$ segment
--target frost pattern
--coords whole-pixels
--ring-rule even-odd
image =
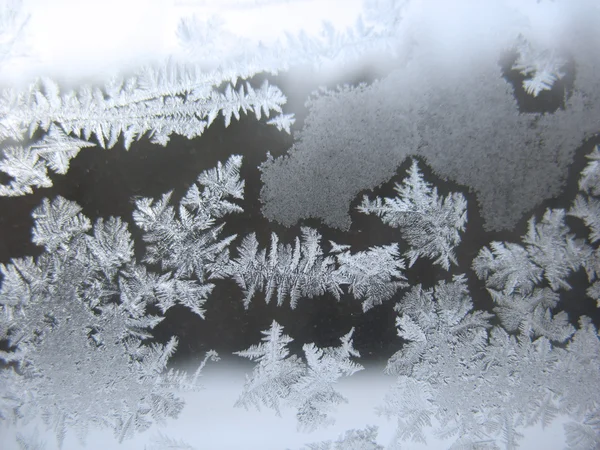
[[[204,21],[195,16],[183,18],[179,23],[177,34],[180,44],[189,58],[201,64],[216,78],[231,80],[234,85],[238,78],[247,79],[261,72],[275,75],[292,67],[311,66],[317,69],[336,67],[354,61],[371,52],[380,52],[393,53],[395,41],[393,28],[377,29],[378,17],[370,17],[367,22],[360,16],[353,25],[342,31],[336,30],[332,23],[324,22],[319,36],[310,36],[303,31],[297,34],[286,33],[285,37],[272,43],[257,43],[227,31],[219,17],[214,17]]]
[[[303,226],[301,238],[296,238],[294,246],[280,243],[277,235],[272,232],[270,249],[259,249],[259,243],[254,233],[245,237],[238,249],[239,256],[231,260],[226,269],[227,275],[234,279],[244,292],[244,305],[247,309],[257,292],[264,292],[266,304],[276,295],[278,307],[282,305],[289,296],[290,306],[293,310],[301,298],[311,298],[329,293],[339,300],[343,293],[342,286],[347,286],[347,290],[355,299],[362,300],[363,311],[365,311],[391,298],[399,288],[406,286],[403,273],[404,263],[400,257],[397,244],[375,247],[352,254],[347,247],[332,242],[330,255],[325,255],[321,245],[321,235],[314,229]]]
[[[60,92],[58,84],[45,77],[25,91],[18,91],[12,88],[4,89],[0,97],[0,137],[21,141],[27,137],[32,138],[38,129],[48,133],[48,137],[38,144],[20,149],[23,154],[19,159],[4,156],[0,170],[10,175],[24,173],[45,173],[44,164],[61,174],[69,167],[60,161],[73,157],[78,151],[65,148],[77,149],[94,144],[68,138],[61,134],[72,135],[89,142],[93,135],[102,148],[113,148],[122,137],[124,146],[127,150],[134,141],[147,134],[153,143],[167,145],[170,134],[179,134],[190,139],[200,135],[221,114],[227,127],[233,118],[240,120],[240,113],[253,112],[258,119],[269,116],[271,111],[282,112],[281,107],[287,100],[279,89],[265,82],[259,89],[254,89],[248,82],[236,89],[229,83],[223,93],[213,86],[213,80],[196,67],[180,65],[168,62],[159,67],[144,67],[135,76],[125,79],[113,78],[102,87],[84,86],[75,91]],[[11,189],[5,187],[0,193],[6,195],[22,195],[30,192],[29,186],[50,186],[50,180],[44,178],[44,183],[27,183],[21,178],[15,180],[16,185]],[[289,118],[276,119],[278,125],[285,128],[291,122]]]
[[[407,286],[406,279],[403,273],[405,266],[397,244],[371,247],[364,251],[352,253],[347,249],[330,241],[332,245],[331,253],[335,255],[338,267],[336,273],[342,284],[347,285],[347,290],[355,299],[362,300],[362,308],[364,312],[392,298],[398,290]]]
[[[330,226],[348,230],[351,222],[350,208],[357,195],[392,179],[407,157],[420,156],[438,177],[468,187],[477,197],[486,230],[510,229],[542,201],[560,195],[575,151],[585,139],[592,138],[600,128],[600,85],[597,77],[599,61],[593,42],[598,42],[598,28],[591,27],[581,36],[570,35],[561,46],[574,58],[576,73],[572,93],[565,99],[564,108],[551,113],[520,113],[513,88],[503,77],[502,69],[498,63],[501,52],[512,44],[514,34],[498,29],[493,39],[510,34],[502,48],[475,52],[468,58],[440,67],[445,57],[438,48],[431,49],[425,44],[432,41],[419,28],[396,28],[404,34],[405,42],[419,42],[406,49],[408,64],[399,64],[385,76],[370,84],[361,84],[316,92],[307,103],[308,113],[303,126],[294,136],[295,142],[285,155],[267,160],[261,167],[263,213],[269,218],[290,227],[303,218],[316,218]],[[460,33],[471,33],[471,28],[466,22]],[[402,24],[410,23],[410,17],[403,17]]]
[[[541,223],[537,224],[534,217],[529,221],[528,233],[522,238],[527,247],[513,243],[494,242],[490,244],[491,250],[487,247],[482,248],[473,262],[473,267],[478,277],[486,281],[486,286],[497,306],[494,310],[507,331],[512,332],[518,331],[522,334],[533,338],[543,336],[552,341],[564,342],[576,331],[569,323],[567,313],[561,312],[555,315],[552,313],[561,298],[556,291],[563,289],[570,289],[567,279],[571,273],[584,266],[592,282],[596,272],[589,267],[593,251],[584,241],[575,239],[564,222],[565,213],[562,209],[549,210],[544,215]],[[544,281],[549,287],[543,287]]]
[[[589,253],[589,247],[581,240],[576,240],[573,234],[569,234],[569,229],[564,222],[565,211],[561,209],[549,209],[545,213],[541,222],[537,225],[534,218],[530,219],[527,235],[523,237],[523,242],[528,244],[527,250],[532,261],[544,270],[544,277],[554,291],[560,288],[571,289],[566,279],[572,271],[577,271],[583,264]]]
[[[523,87],[527,93],[536,97],[544,90],[550,90],[556,81],[562,79],[565,75],[564,68],[566,64],[566,60],[557,55],[555,50],[547,49],[540,50],[535,48],[521,35],[517,47],[518,58],[512,67],[513,70],[517,70],[528,78],[523,81]]]
[[[600,146],[597,145],[591,153],[586,157],[591,161],[582,172],[579,182],[579,186],[580,190],[594,196],[600,196]]]
[[[450,283],[441,282],[432,290],[424,290],[418,285],[397,305],[400,315],[397,322],[400,337],[407,343],[388,361],[387,372],[399,376],[379,412],[397,419],[396,441],[425,442],[425,435],[434,423],[438,424],[434,432],[443,439],[457,437],[453,448],[495,448],[516,449],[522,435],[521,428],[540,424],[547,426],[559,415],[571,416],[579,425],[567,425],[567,432],[573,432],[584,421],[598,425],[589,417],[596,411],[599,394],[595,387],[600,378],[600,339],[589,318],[581,317],[579,327],[568,340],[565,348],[554,347],[545,336],[535,339],[519,330],[516,335],[509,335],[503,328],[495,327],[488,332],[490,315],[482,312],[471,313],[472,304],[466,290],[464,277],[457,277]],[[590,427],[579,434],[589,435]]]
[[[403,238],[408,241],[410,248],[406,255],[409,260],[409,267],[413,265],[418,258],[425,257],[433,259],[435,263],[449,271],[450,263],[457,264],[454,250],[461,240],[460,233],[464,231],[467,220],[466,206],[466,200],[461,193],[451,193],[446,198],[438,196],[436,188],[425,182],[415,159],[409,169],[408,177],[404,179],[402,185],[397,183],[395,189],[398,194],[395,198],[377,198],[371,202],[366,195],[357,210],[365,214],[376,214],[387,224],[395,228],[400,228]]]
[[[170,271],[163,276],[177,280],[178,302],[189,308],[203,318],[202,306],[214,286],[209,280],[222,277],[226,273],[229,257],[229,245],[235,239],[235,235],[224,238],[220,237],[224,222],[216,225],[215,222],[227,215],[242,212],[242,208],[232,201],[243,199],[245,182],[238,177],[242,162],[242,156],[234,155],[224,164],[218,163],[217,167],[203,172],[199,176],[196,183],[187,192],[180,202],[177,214],[174,207],[169,205],[172,192],[165,193],[159,201],[148,198],[141,198],[136,201],[136,209],[133,214],[134,222],[145,232],[143,239],[148,245],[145,261],[152,264],[159,263],[163,270]]]
[[[46,248],[42,256],[13,259],[10,264],[0,266],[3,278],[0,294],[0,338],[7,340],[11,351],[1,353],[0,358],[15,367],[2,369],[3,388],[1,392],[2,416],[28,420],[39,414],[54,431],[60,446],[68,430],[73,429],[82,441],[90,427],[110,428],[120,441],[167,419],[177,417],[183,406],[183,401],[175,395],[177,391],[197,388],[197,379],[206,359],[192,377],[183,372],[166,369],[167,362],[176,349],[177,339],[173,337],[165,344],[147,344],[143,341],[151,336],[150,332],[164,318],[148,313],[148,306],[161,303],[160,297],[168,283],[158,278],[144,280],[144,284],[132,283],[130,273],[143,273],[133,259],[133,244],[127,226],[118,218],[98,219],[94,225],[83,215],[78,205],[59,196],[51,202],[47,198],[34,212],[33,242]],[[216,358],[215,352],[209,352],[206,358]]]
[[[245,293],[244,306],[248,307],[254,295],[258,292],[266,292],[265,300],[268,304],[276,292],[277,298],[277,303],[280,307],[289,295],[291,308],[295,308],[299,299],[304,297],[311,298],[328,292],[339,299],[341,292],[338,279],[335,272],[335,260],[330,256],[324,257],[320,244],[321,237],[316,230],[309,228],[302,228],[302,239],[296,238],[294,246],[281,244],[277,235],[273,233],[271,239],[271,246],[267,256],[267,249],[259,250],[259,245],[255,234],[251,234],[243,240],[238,250],[239,257],[230,261],[227,271]]]
[[[32,193],[34,188],[48,187],[52,186],[52,182],[47,173],[48,168],[59,174],[65,174],[68,170],[70,160],[76,156],[82,148],[93,147],[95,144],[67,136],[62,130],[51,125],[43,139],[26,147],[16,146],[6,147],[3,152],[3,158],[0,162],[0,170],[12,178],[11,182],[7,185],[0,184],[0,196],[18,196]]]
[[[361,355],[352,346],[352,336],[354,329],[341,338],[339,347],[318,348],[313,344],[305,344],[303,348],[305,360],[289,353],[287,345],[294,340],[283,333],[283,327],[274,320],[270,329],[263,332],[262,342],[236,354],[257,362],[251,376],[247,375],[243,392],[235,406],[242,406],[248,409],[251,405],[259,409],[261,404],[274,410],[279,416],[281,404],[295,409],[299,431],[310,431],[333,424],[334,420],[330,415],[337,405],[348,401],[333,388],[340,378],[351,375],[364,368],[350,359]]]
[[[302,450],[382,450],[385,448],[376,442],[378,431],[378,427],[374,426],[368,426],[363,429],[352,429],[339,436],[335,441],[329,441],[331,440],[306,445]]]
[[[473,262],[473,267],[479,277],[485,279],[489,288],[504,290],[509,294],[515,291],[529,293],[536,284],[541,283],[542,276],[554,291],[561,289],[570,289],[567,279],[572,272],[579,270],[589,260],[592,250],[583,240],[574,238],[565,222],[565,211],[561,209],[548,209],[538,224],[533,216],[529,221],[527,234],[522,237],[525,247],[518,244],[495,242],[491,244],[492,251],[485,246],[480,252]]]
[[[598,162],[600,159],[600,152],[597,145],[592,152],[586,157],[591,160],[582,172],[580,177],[579,184],[580,192],[577,196],[568,214],[572,216],[580,218],[590,230],[589,236],[589,240],[592,244],[596,244],[600,237],[600,166]],[[589,281],[594,283],[587,289],[587,295],[596,301],[598,307],[600,308],[600,270],[600,249],[596,246],[595,250],[587,255],[587,259],[583,263],[588,275]]]

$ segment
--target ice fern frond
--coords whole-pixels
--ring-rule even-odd
[[[416,161],[413,161],[407,178],[403,180],[402,184],[396,184],[397,196],[393,198],[376,198],[373,202],[365,196],[358,210],[365,214],[374,214],[380,217],[384,222],[392,227],[400,229],[403,238],[408,242],[410,249],[406,254],[409,261],[409,267],[413,265],[418,258],[425,257],[433,259],[435,263],[449,271],[450,263],[457,264],[454,250],[461,240],[460,232],[464,231],[467,221],[466,200],[461,193],[452,193],[445,197],[439,197],[437,189],[425,181]]]
[[[517,47],[518,58],[512,67],[513,70],[517,70],[522,74],[528,77],[523,82],[523,87],[527,93],[536,97],[544,90],[550,90],[556,81],[563,78],[565,74],[564,69],[566,64],[566,60],[557,55],[556,52],[548,49],[539,50],[535,48],[525,39],[521,35]]]
[[[221,218],[227,214],[243,212],[241,207],[227,200],[229,198],[243,200],[245,183],[240,177],[240,170],[243,158],[239,155],[234,155],[227,160],[224,166],[221,162],[217,162],[217,167],[208,170],[201,173],[198,178],[196,184],[192,186],[182,200],[182,204],[203,215],[216,218]],[[199,186],[204,187],[201,193]]]
[[[276,295],[278,305],[282,305],[289,296],[291,308],[295,308],[300,298],[311,298],[328,292],[339,299],[341,292],[335,270],[335,261],[332,257],[324,255],[320,245],[321,237],[316,230],[304,227],[302,231],[302,238],[296,238],[293,246],[280,243],[277,235],[273,232],[269,252],[265,249],[259,251],[259,245],[255,233],[245,237],[238,251],[239,256],[231,260],[227,268],[227,272],[243,290],[245,294],[244,306],[248,307],[254,295],[258,292],[264,292],[267,304]]]
[[[64,197],[58,196],[51,203],[49,199],[44,199],[41,206],[35,209],[32,214],[35,223],[32,235],[32,239],[33,243],[45,247],[48,252],[56,251],[59,247],[65,248],[77,238],[91,229],[91,221],[81,214],[81,207],[75,203],[65,199]]]
[[[386,396],[384,406],[378,408],[378,413],[390,417],[397,417],[397,426],[395,436],[395,441],[400,441],[409,440],[415,442],[426,443],[425,432],[425,428],[431,426],[431,421],[434,414],[433,397],[430,389],[427,383],[418,381],[412,378],[400,376],[391,390]]]
[[[523,245],[511,243],[491,242],[491,250],[486,247],[482,248],[472,264],[479,278],[484,279],[488,288],[502,291],[509,296],[513,293],[528,294],[545,279],[553,290],[570,289],[567,279],[571,273],[584,266],[591,281],[595,276],[593,249],[581,239],[575,239],[565,222],[565,211],[561,209],[548,209],[538,224],[533,216],[529,221],[527,234],[522,237]],[[574,207],[571,213],[587,216],[588,212],[580,202],[578,208]]]
[[[291,135],[291,126],[293,126],[295,122],[294,114],[281,114],[267,121],[267,124],[273,125],[280,131],[284,131]]]
[[[584,192],[596,196],[600,196],[600,146],[597,145],[591,153],[586,156],[590,161],[582,173],[579,182],[579,189]]]
[[[582,219],[586,225],[590,230],[590,242],[593,243],[600,240],[600,199],[594,198],[587,198],[581,195],[578,195],[575,200],[572,207],[569,211],[569,215]]]
[[[133,217],[136,225],[144,231],[144,241],[148,244],[146,259],[148,263],[159,263],[162,269],[173,273],[175,279],[182,281],[193,279],[198,283],[195,290],[189,290],[185,283],[179,283],[178,289],[183,287],[189,294],[182,303],[189,307],[198,315],[203,316],[202,306],[213,286],[208,280],[224,276],[229,259],[229,246],[236,236],[221,238],[221,233],[224,223],[216,224],[216,220],[228,214],[241,212],[242,208],[231,200],[243,200],[244,182],[240,178],[241,156],[234,155],[224,164],[219,163],[217,167],[201,173],[196,184],[191,187],[181,201],[177,212],[170,204],[171,193],[164,194],[158,201],[147,198],[137,199]]]
[[[528,233],[523,237],[523,241],[527,246],[527,250],[532,261],[544,270],[544,277],[554,291],[560,288],[571,289],[566,279],[572,271],[578,270],[588,258],[592,250],[581,240],[575,239],[574,235],[569,234],[569,229],[564,221],[565,211],[561,209],[548,209],[544,215],[541,222],[537,224],[533,216],[529,222]]]
[[[348,292],[356,299],[362,300],[362,307],[364,312],[392,298],[399,289],[407,286],[406,279],[403,273],[405,266],[397,244],[392,244],[385,246],[377,246],[352,254],[342,246],[333,247],[332,252],[336,252],[335,256],[338,267],[336,273],[342,284],[347,285]]]
[[[489,320],[492,316],[483,312],[471,312],[472,304],[466,284],[466,277],[456,275],[450,283],[441,281],[432,289],[423,289],[421,285],[415,286],[400,300],[395,308],[400,314],[396,322],[398,330],[398,336],[407,342],[402,349],[391,357],[385,369],[387,373],[401,375],[411,375],[420,362],[424,361],[439,348],[460,348],[459,342],[469,342],[472,347],[467,347],[468,351],[475,352],[477,347],[481,342],[482,332],[490,327]]]
[[[267,304],[276,294],[279,307],[289,296],[291,309],[295,308],[300,298],[311,298],[328,293],[340,300],[343,285],[355,299],[363,301],[363,310],[365,311],[391,298],[399,288],[406,286],[404,274],[404,264],[396,244],[386,246],[372,247],[365,251],[352,254],[347,247],[332,243],[331,254],[326,256],[321,245],[321,236],[315,229],[303,227],[301,238],[295,238],[294,246],[280,243],[277,234],[272,234],[270,248],[261,250],[255,234],[251,234],[244,238],[238,250],[238,257],[231,260],[227,269],[227,274],[236,281],[245,294],[244,305],[247,308],[255,295],[259,292],[264,292]]]
[[[248,408],[251,404],[259,409],[261,404],[275,410],[276,414],[281,415],[281,404],[295,409],[298,422],[298,429],[308,431],[331,424],[334,420],[327,414],[337,405],[347,400],[333,389],[333,385],[342,377],[351,375],[363,368],[349,358],[359,357],[359,353],[353,348],[352,341],[353,329],[341,339],[341,346],[321,349],[312,344],[303,345],[305,360],[289,354],[287,346],[293,339],[283,333],[283,328],[274,320],[270,329],[264,332],[263,342],[237,354],[258,362],[252,373],[247,377],[243,393],[235,405]]]
[[[177,417],[184,403],[175,393],[180,390],[193,388],[198,374],[190,381],[184,373],[166,369],[167,363],[174,352],[177,342],[174,337],[165,344],[145,344],[152,330],[163,319],[148,312],[149,305],[160,303],[160,297],[171,280],[148,273],[133,260],[133,244],[127,226],[118,218],[98,219],[94,225],[83,215],[78,205],[58,196],[53,202],[47,199],[34,212],[33,242],[44,247],[44,252],[37,258],[14,259],[8,264],[1,266],[3,277],[0,289],[0,340],[6,340],[12,350],[0,354],[2,361],[13,363],[18,370],[10,372],[2,371],[4,389],[0,396],[0,414],[9,414],[3,408],[6,403],[26,421],[39,414],[54,431],[60,446],[68,431],[74,430],[82,438],[91,427],[110,428],[120,441],[169,417]]]
[[[93,135],[101,147],[113,148],[122,136],[125,149],[129,148],[133,141],[148,133],[152,141],[165,146],[171,134],[179,134],[191,139],[202,134],[207,126],[221,113],[227,127],[234,115],[238,120],[241,113],[253,112],[260,119],[261,115],[269,115],[271,110],[281,113],[281,107],[287,100],[278,88],[265,82],[257,91],[248,84],[235,91],[229,84],[223,92],[219,92],[208,79],[197,72],[195,68],[166,62],[161,68],[145,67],[134,76],[124,80],[113,78],[104,87],[84,86],[75,91],[60,92],[58,85],[52,80],[44,78],[25,91],[5,90],[1,95],[0,108],[3,118],[0,122],[0,127],[7,133],[16,130],[20,130],[13,138],[20,140],[25,136],[25,129],[30,137],[39,129],[46,131],[53,123],[65,132],[89,140]]]
[[[52,182],[48,175],[48,167],[58,174],[65,174],[69,167],[70,160],[76,156],[82,148],[93,147],[95,144],[67,136],[63,131],[52,125],[42,140],[25,147],[15,146],[5,148],[0,163],[0,171],[12,178],[8,185],[0,185],[0,196],[19,196],[32,193],[34,188],[51,187]]]
[[[303,346],[306,362],[306,368],[299,380],[292,386],[289,403],[297,409],[298,429],[305,431],[311,431],[334,423],[334,419],[329,416],[329,412],[338,404],[347,402],[347,400],[333,388],[340,378],[350,376],[364,368],[350,359],[352,357],[360,357],[359,353],[353,348],[352,341],[353,328],[349,333],[341,338],[341,346],[321,349],[312,344],[307,344]]]
[[[261,404],[274,410],[280,416],[280,402],[289,397],[292,387],[300,377],[304,369],[304,364],[295,356],[290,356],[286,346],[294,340],[290,337],[283,334],[283,327],[274,320],[270,329],[262,332],[264,336],[260,344],[251,346],[249,349],[234,353],[257,362],[251,376],[246,376],[246,381],[243,393],[234,406],[242,406],[248,409],[250,405],[256,407],[259,411]]]
[[[558,294],[547,288],[541,289],[537,288],[530,294],[520,294],[514,293],[510,295],[490,290],[493,300],[498,306],[494,308],[505,329],[510,332],[518,332],[533,338],[541,336],[560,343],[565,342],[575,331],[574,327],[570,324],[566,313],[561,312],[553,316],[552,309],[558,304],[559,298]]]
[[[0,186],[0,196],[31,194],[34,187],[48,187],[52,184],[46,173],[47,166],[61,175],[67,172],[70,160],[83,148],[97,145],[88,141],[93,137],[102,148],[113,148],[121,138],[125,148],[129,149],[133,141],[147,134],[153,143],[166,145],[171,134],[178,134],[190,139],[201,135],[220,113],[227,126],[242,113],[252,112],[259,120],[262,116],[269,117],[272,112],[282,113],[281,107],[287,100],[280,90],[266,81],[257,90],[247,83],[236,90],[228,84],[223,93],[216,88],[222,83],[201,72],[197,67],[180,65],[168,61],[158,67],[144,67],[128,79],[111,78],[104,86],[82,86],[76,91],[61,92],[57,83],[45,77],[24,91],[7,88],[0,95],[0,138],[21,141],[27,137],[32,138],[39,129],[47,133],[41,140],[27,147],[11,147],[5,150],[0,165],[0,170],[14,179],[9,185]],[[274,119],[279,129],[288,129],[294,119],[288,115]]]
[[[519,245],[513,243],[493,242],[490,244],[491,250],[487,247],[483,247],[473,262],[473,268],[480,279],[484,279],[488,288],[505,291],[508,295],[516,291],[526,294],[531,292],[535,286],[542,280],[543,269],[532,262],[526,249]]]

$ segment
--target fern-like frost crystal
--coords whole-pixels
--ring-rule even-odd
[[[566,61],[551,50],[547,49],[539,50],[534,48],[528,41],[521,37],[517,47],[518,57],[512,68],[513,70],[517,70],[522,74],[528,77],[523,82],[523,87],[527,93],[536,97],[544,90],[550,90],[556,81],[561,79],[565,76],[564,68]]]
[[[467,219],[466,208],[466,200],[461,193],[452,193],[445,198],[438,196],[437,189],[424,180],[416,161],[412,162],[408,177],[401,184],[397,184],[395,189],[398,195],[394,198],[376,198],[373,202],[365,196],[358,210],[365,214],[374,214],[380,217],[384,222],[392,227],[400,229],[403,238],[408,241],[410,248],[406,255],[409,260],[409,267],[413,265],[418,258],[424,257],[433,259],[435,263],[448,270],[451,263],[457,264],[454,250],[461,240],[460,232],[464,231]]]
[[[242,208],[233,201],[244,199],[244,182],[238,177],[243,157],[234,155],[224,164],[219,163],[216,167],[200,174],[197,181],[188,191],[181,201],[177,211],[169,204],[172,193],[165,194],[158,201],[148,198],[137,199],[133,217],[136,225],[144,231],[144,241],[148,244],[146,259],[147,263],[157,263],[179,282],[179,288],[187,291],[185,296],[179,297],[180,302],[202,317],[203,313],[202,305],[214,287],[208,280],[223,277],[229,260],[229,245],[235,239],[235,235],[224,238],[220,236],[224,223],[214,224],[218,220],[229,214],[242,212]]]
[[[347,247],[331,242],[331,253],[326,256],[321,245],[321,235],[314,229],[303,226],[301,238],[296,238],[294,245],[280,243],[277,235],[272,233],[270,248],[261,250],[255,234],[245,237],[238,249],[238,257],[231,260],[225,272],[243,289],[245,296],[244,305],[247,309],[254,296],[263,291],[267,304],[275,296],[280,307],[289,296],[291,309],[295,308],[300,298],[311,298],[329,293],[339,300],[343,292],[342,287],[347,287],[347,291],[356,299],[361,300],[365,311],[391,298],[398,289],[406,286],[403,271],[405,267],[396,244],[386,246],[372,247],[367,250],[352,254]]]
[[[252,405],[258,409],[263,405],[275,410],[279,416],[282,404],[295,409],[299,430],[310,431],[335,423],[330,414],[336,405],[348,401],[332,387],[342,377],[349,376],[364,368],[350,359],[360,354],[353,348],[352,339],[353,330],[341,338],[341,346],[321,349],[312,344],[303,345],[305,360],[290,354],[286,346],[294,340],[283,333],[283,327],[273,320],[270,330],[262,332],[264,336],[262,342],[236,354],[257,362],[252,374],[247,377],[243,392],[236,404],[247,408]]]

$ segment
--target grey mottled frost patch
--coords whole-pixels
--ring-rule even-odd
[[[309,101],[309,114],[296,142],[287,155],[269,160],[261,166],[263,186],[261,194],[264,216],[288,226],[303,218],[319,218],[328,226],[346,229],[350,227],[349,204],[361,191],[373,188],[390,179],[408,155],[423,156],[438,176],[467,186],[476,193],[486,229],[497,230],[512,227],[525,214],[541,202],[560,194],[575,150],[582,141],[600,130],[600,82],[596,76],[600,62],[588,46],[573,46],[571,50],[577,64],[574,90],[563,109],[551,114],[519,113],[512,87],[504,78],[494,57],[483,58],[467,70],[443,71],[423,59],[414,61],[372,84],[327,91]]]

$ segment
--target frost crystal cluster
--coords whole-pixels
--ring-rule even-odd
[[[303,345],[304,359],[290,354],[286,346],[294,340],[283,333],[283,327],[273,320],[270,330],[263,331],[262,342],[236,354],[249,359],[257,363],[251,375],[247,376],[243,392],[235,405],[247,408],[253,406],[259,410],[261,405],[273,409],[280,416],[281,405],[295,408],[299,430],[312,431],[320,427],[331,425],[335,421],[330,415],[336,405],[348,401],[334,389],[334,385],[340,378],[350,376],[364,367],[352,361],[352,357],[359,358],[359,353],[353,348],[352,339],[353,329],[340,339],[341,346],[321,349],[312,344]]]
[[[136,201],[136,208],[133,214],[134,221],[144,232],[143,240],[148,244],[145,261],[152,264],[159,264],[163,271],[169,271],[162,275],[164,279],[173,279],[177,287],[176,295],[165,297],[163,311],[177,301],[203,318],[202,306],[214,286],[209,280],[221,277],[226,274],[229,258],[229,245],[235,239],[235,235],[224,238],[220,237],[224,222],[214,224],[218,220],[229,214],[243,212],[242,208],[232,201],[244,199],[244,182],[238,177],[243,157],[234,154],[225,164],[218,163],[217,167],[203,172],[181,200],[177,211],[169,203],[172,193],[166,193],[158,201],[148,198],[141,198]]]
[[[253,24],[249,14],[292,5],[297,0],[223,0],[219,5],[241,21],[192,14],[172,20],[172,40],[179,48],[152,61],[136,62],[126,72],[94,80],[74,80],[39,71],[34,78],[0,86],[0,197],[40,196],[91,147],[134,149],[144,141],[165,147],[173,137],[211,139],[216,149],[228,149],[230,132],[250,143],[269,125],[294,137],[271,131],[264,154],[249,144],[248,159],[260,166],[242,168],[242,155],[225,154],[178,197],[176,187],[158,198],[134,196],[130,230],[125,218],[85,216],[91,206],[70,201],[61,182],[33,210],[32,242],[39,247],[38,256],[6,258],[0,268],[0,421],[14,426],[14,442],[23,450],[44,449],[43,438],[24,429],[41,419],[63,449],[97,430],[107,430],[119,443],[180,417],[185,404],[181,392],[198,390],[201,369],[218,355],[210,349],[192,372],[172,368],[179,340],[170,330],[179,330],[191,355],[207,344],[206,335],[224,347],[251,332],[250,320],[271,324],[258,343],[234,354],[253,363],[234,406],[250,410],[271,409],[279,417],[293,410],[297,432],[312,432],[340,422],[344,404],[352,400],[343,388],[347,378],[365,368],[356,361],[387,331],[397,333],[397,345],[383,372],[395,379],[375,412],[396,422],[385,450],[395,450],[441,438],[450,450],[515,450],[526,441],[529,428],[563,425],[567,450],[600,449],[600,338],[597,318],[582,314],[591,299],[600,308],[600,58],[600,7],[592,1],[429,2],[410,0],[361,0],[362,9],[342,26],[324,22],[317,33],[301,29],[274,35],[264,32],[281,25],[270,17],[256,36],[243,35]],[[0,75],[4,76],[16,59],[27,56],[27,34],[44,36],[39,16],[28,17],[21,0],[9,0],[0,5]],[[295,355],[293,341],[270,313],[282,324],[312,314],[296,341],[313,342],[314,333],[335,329],[303,307],[317,304],[326,296],[348,323],[338,346],[321,348],[309,342]],[[352,424],[343,435],[305,446],[306,450],[381,450],[377,427]],[[489,239],[489,232],[507,231],[552,197],[560,204],[566,183],[578,181],[578,193],[564,204],[535,213],[518,236]],[[193,445],[160,432],[147,440],[146,450],[205,448],[194,435]],[[276,83],[296,94],[314,88],[299,124]],[[12,230],[24,200],[4,198],[0,229]],[[199,333],[172,319],[176,316],[212,321]],[[577,181],[569,173],[586,147],[594,146]],[[219,314],[227,319],[222,336],[209,333]],[[218,409],[200,407],[196,435],[208,423],[202,415]],[[252,114],[257,133],[234,123]],[[136,261],[133,236],[142,240],[143,261]],[[393,194],[379,194],[390,180],[396,181]],[[249,208],[262,202],[262,218]],[[245,197],[260,190],[260,199]],[[102,52],[86,49],[94,58]]]
[[[396,184],[395,190],[399,195],[395,198],[377,198],[371,202],[366,195],[358,208],[361,213],[378,215],[387,224],[401,230],[402,236],[408,243],[410,248],[406,255],[409,260],[409,267],[413,265],[418,258],[423,257],[434,259],[434,263],[439,265],[448,271],[451,263],[457,264],[453,249],[460,243],[460,232],[464,231],[467,220],[466,205],[466,200],[461,193],[453,193],[444,198],[439,196],[436,188],[425,182],[416,161],[413,161],[407,178],[400,184]]]
[[[82,441],[90,427],[105,427],[111,429],[120,441],[148,428],[154,423],[177,417],[184,402],[175,394],[178,390],[195,389],[200,368],[191,378],[185,373],[165,368],[177,345],[175,336],[165,344],[147,344],[152,329],[162,321],[163,317],[151,314],[148,309],[154,304],[166,311],[164,299],[174,297],[178,289],[176,281],[149,273],[133,259],[133,244],[127,227],[119,218],[99,219],[94,224],[82,214],[79,205],[58,196],[52,202],[47,199],[34,211],[33,242],[45,248],[41,256],[13,259],[10,264],[0,266],[3,277],[0,293],[0,338],[7,340],[10,350],[1,352],[0,356],[9,366],[1,369],[0,417],[8,420],[31,419],[40,415],[55,432],[60,444],[69,430],[75,430]],[[213,352],[206,357],[217,357]]]
[[[390,359],[386,371],[398,377],[379,412],[397,419],[396,441],[426,442],[426,436],[433,431],[437,437],[456,440],[452,448],[517,448],[524,428],[539,424],[547,427],[559,414],[568,416],[573,420],[564,426],[571,448],[593,448],[600,436],[596,420],[599,396],[596,387],[600,381],[600,342],[597,330],[586,316],[581,318],[578,329],[573,331],[565,347],[556,347],[544,336],[536,338],[520,330],[514,335],[499,327],[490,328],[490,314],[473,311],[463,277],[456,277],[451,283],[439,282],[433,290],[425,290],[418,285],[398,303],[398,335],[406,342],[401,350]]]

